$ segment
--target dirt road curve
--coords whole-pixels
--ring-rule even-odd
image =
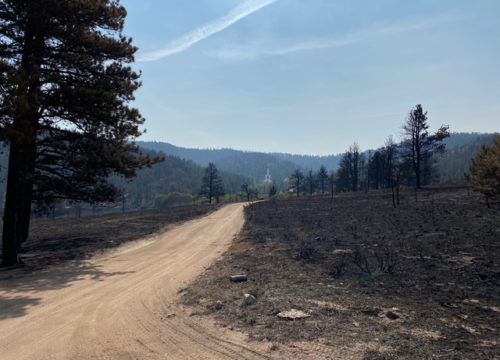
[[[0,282],[0,358],[4,360],[13,359],[246,359],[259,359],[265,357],[250,349],[243,337],[231,332],[223,332],[195,317],[191,317],[176,304],[177,291],[198,275],[226,249],[243,225],[243,204],[233,204],[205,217],[182,224],[160,235],[87,262],[37,272],[17,278],[6,279],[6,274],[2,274]]]

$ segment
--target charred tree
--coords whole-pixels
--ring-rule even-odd
[[[318,178],[321,189],[321,193],[324,194],[325,190],[325,186],[329,176],[325,166],[322,165],[319,170],[318,173]]]
[[[449,136],[448,126],[442,125],[435,134],[430,135],[428,131],[429,126],[427,112],[423,110],[422,105],[419,104],[411,110],[403,127],[405,138],[403,144],[406,150],[406,157],[411,166],[412,172],[415,178],[415,189],[420,189],[422,185],[422,176],[424,166],[434,153],[444,151],[444,145],[442,141]]]

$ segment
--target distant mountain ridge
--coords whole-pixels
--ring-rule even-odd
[[[136,142],[142,148],[149,149],[191,161],[201,166],[206,166],[210,162],[215,163],[218,168],[229,173],[240,175],[256,182],[263,181],[268,168],[273,178],[279,183],[285,178],[298,168],[304,171],[307,167],[301,165],[284,157],[280,157],[275,154],[257,152],[243,151],[231,149],[195,149],[178,147],[168,143],[158,142]]]
[[[179,147],[166,142],[144,141],[136,142],[140,147],[157,151],[191,161],[201,166],[205,166],[210,162],[215,163],[220,169],[230,173],[245,177],[253,181],[259,182],[263,180],[268,167],[273,178],[279,183],[297,169],[304,171],[312,170],[317,171],[322,164],[330,171],[337,169],[343,154],[335,154],[322,156],[281,153],[272,153],[244,151],[227,148],[217,149],[199,149]],[[472,133],[453,133],[444,141],[449,152],[472,143],[488,143],[496,134]],[[376,149],[366,149],[365,153]]]

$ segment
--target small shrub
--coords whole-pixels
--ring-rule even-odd
[[[298,249],[298,253],[296,257],[297,260],[311,260],[314,258],[316,251],[313,247],[308,244],[304,242],[302,242],[299,247]]]
[[[346,253],[343,253],[335,257],[331,265],[330,275],[336,278],[340,277],[345,274],[345,272],[348,266],[348,257]]]
[[[395,271],[400,259],[398,254],[395,250],[393,246],[389,244],[385,244],[380,251],[375,251],[375,258],[377,259],[378,265],[379,270],[385,273],[394,274]]]
[[[372,274],[371,268],[370,265],[368,258],[358,245],[356,247],[351,256],[351,262],[358,267],[361,271],[362,272],[368,274]]]
[[[160,209],[175,206],[191,205],[193,202],[193,197],[191,194],[183,193],[174,192],[164,195],[160,195],[155,198],[155,207]]]

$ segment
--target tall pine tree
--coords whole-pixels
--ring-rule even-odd
[[[117,0],[3,0],[0,4],[0,139],[9,145],[9,160],[3,230],[3,265],[13,265],[19,260],[17,254],[21,241],[27,237],[33,200],[51,202],[60,199],[71,199],[90,202],[114,200],[119,193],[107,180],[112,173],[132,178],[136,169],[157,160],[142,155],[131,141],[140,135],[139,127],[144,121],[138,110],[129,106],[135,90],[140,86],[139,75],[128,65],[133,62],[136,50],[131,41],[122,34],[126,12]]]
[[[205,170],[205,174],[202,180],[202,184],[200,192],[200,195],[207,197],[209,201],[209,204],[211,204],[214,197],[218,203],[220,199],[225,193],[224,186],[218,170],[214,163],[209,163]]]
[[[444,151],[445,145],[441,142],[447,137],[449,137],[448,125],[442,125],[435,134],[430,135],[428,131],[429,126],[427,112],[423,110],[422,105],[418,104],[410,112],[403,126],[405,137],[403,144],[407,150],[406,157],[415,178],[415,185],[416,189],[420,189],[422,185],[422,178],[426,167],[429,172],[428,162],[434,153]]]

